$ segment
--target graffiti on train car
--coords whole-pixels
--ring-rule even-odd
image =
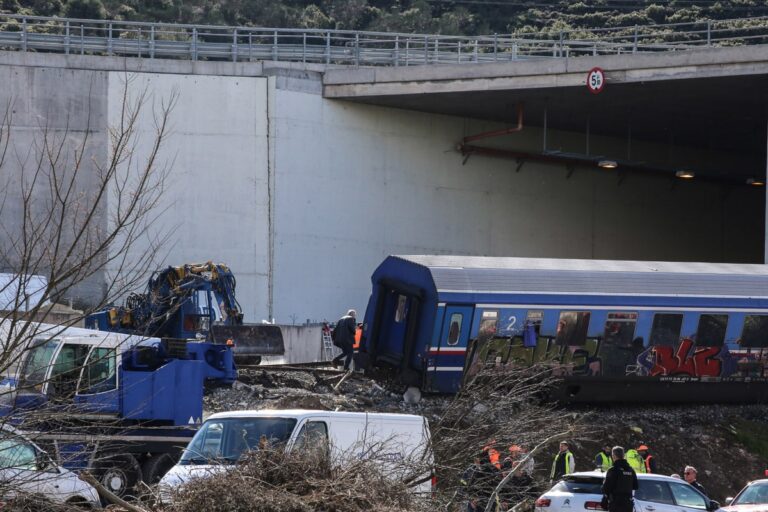
[[[600,337],[586,339],[582,345],[563,345],[553,336],[533,336],[527,341],[523,335],[510,337],[489,337],[484,340],[469,366],[469,375],[481,366],[548,364],[556,376],[598,376],[611,377],[634,376],[707,378],[716,379],[764,379],[768,374],[768,349],[737,349],[729,350],[727,346],[709,347],[698,347],[692,339],[684,338],[674,345],[644,347],[641,337],[634,339],[632,344],[625,346],[608,343]]]
[[[584,376],[592,376],[601,375],[602,364],[599,355],[601,340],[597,338],[588,338],[582,345],[560,345],[555,337],[540,336],[525,344],[522,335],[511,338],[495,337],[483,340],[480,350],[475,354],[468,370],[470,377],[480,366],[530,365],[543,363],[548,364],[556,375],[561,376],[573,375]]]
[[[643,374],[654,377],[659,376],[670,376],[683,375],[693,377],[729,377],[736,371],[736,362],[726,347],[696,347],[694,341],[689,338],[683,338],[676,347],[670,346],[651,346],[637,359],[644,370]]]

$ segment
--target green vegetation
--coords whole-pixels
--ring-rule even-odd
[[[164,22],[279,27],[295,27],[456,34],[466,35],[542,31],[558,32],[562,30],[585,32],[595,28],[685,22],[707,19],[726,19],[768,15],[768,3],[763,0],[724,0],[720,1],[674,0],[668,1],[652,0],[452,0],[100,0],[0,0],[0,9],[5,12],[35,15]]]
[[[730,431],[739,443],[743,444],[750,452],[757,455],[764,460],[768,460],[768,431],[765,424],[758,422],[741,419],[736,419],[730,426]]]

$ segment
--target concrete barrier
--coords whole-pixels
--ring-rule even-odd
[[[291,364],[326,361],[330,359],[325,354],[322,338],[322,324],[311,324],[309,325],[279,325],[282,331],[285,349],[285,355],[281,357],[265,357],[262,364]],[[333,355],[340,353],[339,349],[333,346]]]

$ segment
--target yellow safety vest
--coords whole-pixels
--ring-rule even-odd
[[[565,458],[565,474],[575,471],[575,468],[573,454],[569,451],[564,452]],[[556,468],[558,457],[562,454],[558,452],[554,459],[551,472],[550,479],[554,479],[555,475]]]
[[[637,474],[646,473],[645,462],[642,457],[637,450],[631,449],[626,452],[626,459],[629,464],[632,468]]]
[[[612,462],[611,458],[602,451],[598,453],[596,458],[600,458],[600,463],[599,467],[603,472],[607,472],[610,467],[612,466]]]

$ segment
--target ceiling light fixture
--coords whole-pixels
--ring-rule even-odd
[[[765,182],[760,179],[750,178],[746,180],[747,185],[757,186],[757,187],[765,185]]]
[[[675,176],[682,179],[691,179],[695,177],[695,173],[693,171],[687,170],[678,170],[680,171],[676,171]]]
[[[613,160],[609,160],[605,159],[607,160],[600,160],[597,165],[601,168],[606,169],[614,169],[618,167],[618,163]]]

